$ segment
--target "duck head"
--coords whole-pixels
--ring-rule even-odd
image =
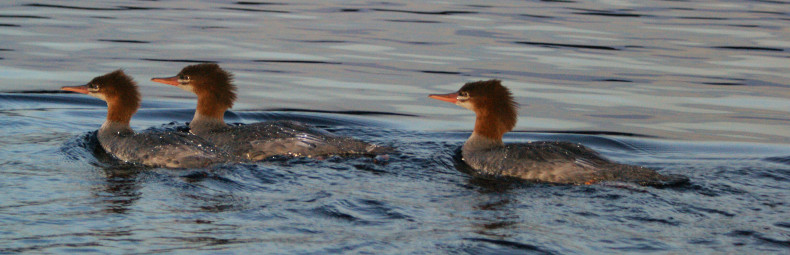
[[[452,103],[470,110],[476,113],[476,119],[474,133],[488,138],[501,141],[503,134],[513,129],[517,120],[517,111],[518,103],[515,102],[509,89],[502,85],[500,80],[492,79],[492,80],[472,82],[467,83],[456,92],[445,94],[433,94],[429,95],[430,98]]]
[[[98,98],[107,102],[108,106],[108,113],[107,120],[111,121],[128,123],[132,116],[139,108],[141,97],[136,84],[132,78],[119,69],[104,75],[96,77],[85,85],[77,86],[65,86],[60,89],[89,95]]]
[[[198,98],[197,112],[202,115],[222,119],[222,116],[228,108],[232,108],[233,104],[236,99],[236,86],[232,83],[233,79],[232,74],[222,69],[218,64],[212,63],[204,63],[184,67],[176,76],[164,78],[151,78],[152,81],[175,86],[184,90],[196,94]]]

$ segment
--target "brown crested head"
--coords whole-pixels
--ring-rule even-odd
[[[128,121],[135,112],[139,108],[141,97],[136,84],[132,78],[120,69],[95,78],[86,85],[89,94],[100,98],[108,102],[109,111],[108,112],[108,120],[117,121]]]
[[[518,104],[514,100],[512,94],[509,89],[502,85],[500,80],[492,79],[492,80],[472,82],[466,84],[458,91],[457,104],[464,106],[474,111],[478,117],[475,126],[475,131],[483,135],[493,139],[501,139],[503,134],[513,129],[517,121],[517,110]]]
[[[192,86],[191,90],[198,96],[199,100],[211,105],[227,108],[231,108],[236,98],[236,86],[232,83],[233,79],[232,74],[224,70],[217,63],[203,63],[184,67],[177,76],[179,81],[188,83],[188,86]]]

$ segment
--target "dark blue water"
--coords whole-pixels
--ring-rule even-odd
[[[79,1],[27,2],[0,3],[0,249],[0,253],[352,253],[549,254],[686,253],[784,254],[790,251],[790,76],[790,5],[776,1],[640,2],[608,1],[580,2],[565,1],[371,2],[128,1],[106,2]],[[94,134],[106,117],[104,102],[84,95],[58,93],[59,86],[82,84],[99,75],[121,68],[136,78],[142,90],[144,104],[131,123],[136,130],[180,129],[193,116],[194,97],[174,88],[149,82],[148,78],[174,75],[184,66],[199,61],[215,61],[236,75],[240,100],[226,116],[228,122],[247,123],[277,119],[301,120],[336,133],[398,148],[389,158],[276,158],[253,164],[227,164],[205,169],[169,169],[141,167],[118,162],[99,148]],[[504,137],[506,142],[556,140],[582,143],[617,161],[654,168],[662,173],[686,175],[692,180],[686,185],[657,188],[618,183],[578,186],[481,179],[468,175],[456,154],[471,130],[475,115],[459,107],[428,99],[426,94],[451,92],[470,80],[501,78],[521,104],[517,129]]]
[[[234,112],[234,121],[246,123],[280,118],[299,119],[335,132],[399,148],[389,159],[331,157],[323,159],[277,158],[254,164],[228,164],[205,169],[176,170],[140,167],[117,162],[101,150],[93,132],[100,124],[103,109],[98,100],[77,95],[42,94],[36,95],[2,94],[0,101],[15,108],[2,110],[1,122],[6,123],[0,151],[2,170],[2,252],[166,252],[205,251],[301,253],[367,252],[404,253],[446,252],[451,253],[528,253],[725,252],[755,250],[767,253],[781,253],[788,249],[787,233],[790,229],[787,183],[790,179],[790,153],[786,146],[744,143],[688,142],[625,136],[518,132],[507,135],[506,141],[559,140],[583,143],[616,160],[655,168],[662,172],[690,176],[692,184],[675,187],[656,188],[622,184],[574,186],[477,179],[465,174],[455,154],[469,132],[421,131],[388,128],[388,123],[361,116],[314,113],[264,112]],[[175,129],[185,125],[179,122],[162,124],[162,119],[189,112],[169,103],[149,104],[135,116],[140,129]],[[51,120],[81,119],[74,122],[57,123]]]

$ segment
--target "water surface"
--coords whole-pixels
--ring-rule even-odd
[[[790,248],[790,200],[787,193],[790,181],[790,69],[790,5],[775,1],[643,2],[501,1],[426,2],[300,1],[270,2],[244,1],[71,1],[35,2],[0,3],[0,170],[0,253],[31,252],[36,253],[259,252],[282,253],[535,253],[539,254],[686,253],[786,253]],[[398,148],[388,161],[374,158],[274,159],[254,164],[221,165],[207,169],[174,170],[131,166],[115,161],[97,146],[94,133],[106,114],[103,102],[83,95],[56,93],[59,86],[83,84],[94,77],[121,68],[138,80],[145,101],[131,123],[136,130],[181,128],[193,115],[194,97],[172,87],[150,82],[149,78],[174,75],[185,65],[208,61],[217,62],[234,73],[241,95],[226,120],[242,124],[275,119],[298,119],[338,133]],[[689,175],[692,184],[678,187],[654,188],[623,184],[574,186],[483,180],[467,175],[456,153],[470,132],[475,116],[462,108],[426,98],[429,93],[452,92],[468,81],[500,78],[521,104],[518,127],[504,138],[508,142],[559,140],[583,143],[618,161],[655,168],[664,173]]]

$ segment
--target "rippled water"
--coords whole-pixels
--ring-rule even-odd
[[[0,253],[168,252],[371,253],[531,253],[548,254],[589,253],[787,253],[790,248],[790,68],[790,5],[777,1],[718,1],[696,2],[660,1],[597,1],[586,3],[567,1],[364,2],[352,1],[297,2],[213,1],[70,1],[34,2],[0,3],[0,158]],[[255,164],[224,165],[206,169],[176,170],[134,167],[116,162],[97,146],[94,133],[105,117],[104,103],[88,96],[56,93],[59,86],[80,84],[120,67],[139,81],[145,102],[131,123],[137,130],[179,128],[193,116],[194,98],[180,90],[147,81],[151,77],[174,75],[186,64],[213,60],[235,74],[241,94],[227,121],[245,123],[274,119],[296,119],[326,128],[333,132],[396,147],[400,151],[384,162],[373,158],[275,159]],[[568,186],[482,180],[466,175],[456,153],[471,130],[474,114],[456,106],[428,99],[426,94],[453,91],[466,81],[501,78],[522,105],[516,131],[505,136],[506,142],[559,140],[583,143],[616,160],[691,177],[690,185],[660,189],[627,185]]]

